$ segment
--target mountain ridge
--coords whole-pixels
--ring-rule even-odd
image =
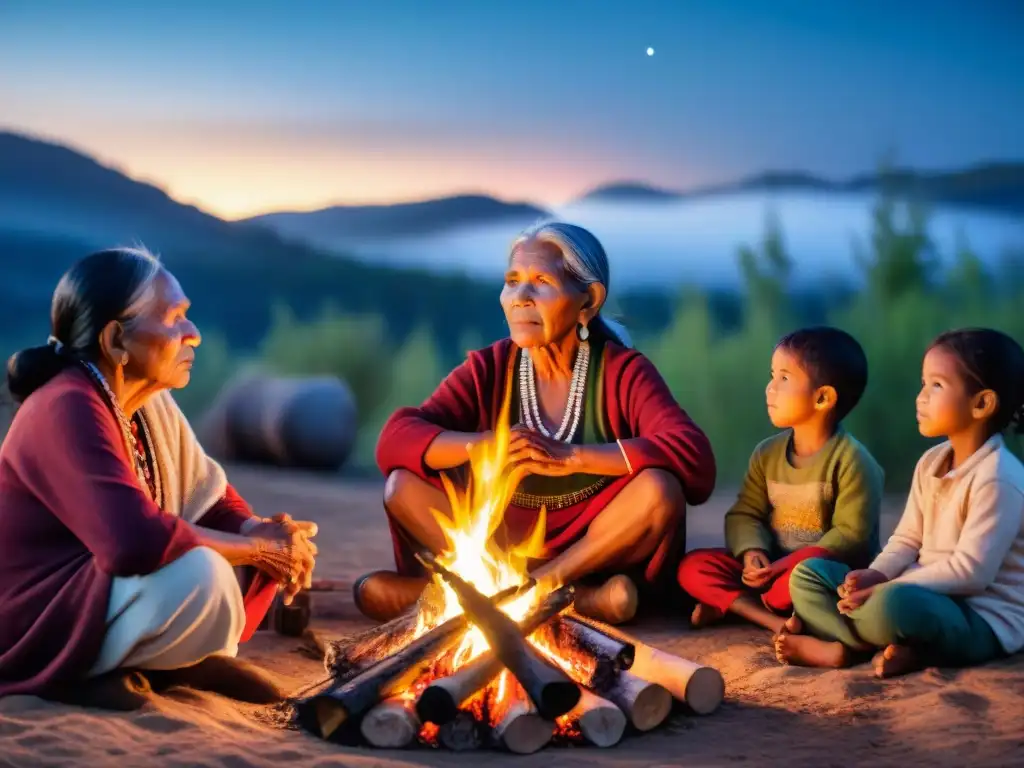
[[[908,168],[897,168],[872,174],[864,173],[837,180],[802,171],[769,171],[745,177],[733,182],[697,187],[686,190],[674,190],[635,180],[620,180],[597,186],[575,198],[573,202],[596,201],[666,201],[693,200],[737,192],[787,190],[841,193],[871,191],[885,189],[899,195],[916,197],[925,202],[973,206],[992,209],[1007,213],[1024,214],[1024,161],[990,161],[974,164],[960,169],[937,171],[921,171]]]
[[[202,326],[219,329],[233,346],[247,350],[257,345],[273,322],[276,306],[287,305],[300,317],[309,317],[328,304],[348,313],[383,316],[390,333],[399,340],[416,328],[428,327],[454,351],[461,335],[482,331],[487,336],[500,334],[502,323],[492,287],[461,274],[436,275],[426,267],[391,268],[284,239],[269,229],[225,221],[196,207],[180,203],[152,184],[135,180],[81,152],[57,143],[0,131],[0,258],[7,280],[0,282],[0,322],[5,340],[19,339],[23,331],[33,338],[45,338],[51,294],[61,274],[75,260],[98,248],[143,243],[160,254],[191,296],[196,317]]]
[[[477,194],[458,194],[416,201],[371,205],[335,205],[307,212],[291,211],[277,211],[239,220],[239,223],[266,226],[284,235],[309,235],[310,230],[322,237],[343,237],[358,238],[379,236],[385,231],[391,236],[413,236],[433,234],[453,227],[509,220],[529,221],[551,216],[550,211],[531,203],[504,201],[489,195]]]

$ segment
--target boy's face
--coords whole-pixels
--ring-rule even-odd
[[[783,348],[777,348],[773,354],[771,364],[771,379],[766,388],[766,400],[768,413],[773,426],[780,428],[787,428],[804,423],[823,414],[822,409],[816,406],[820,390],[813,386],[810,378],[798,358]]]

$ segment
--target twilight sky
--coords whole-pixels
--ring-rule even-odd
[[[167,3],[114,0],[0,0],[0,127],[60,140],[221,216],[234,218],[274,209],[310,209],[334,203],[391,202],[465,191],[554,203],[611,180],[638,179],[677,188],[723,181],[769,169],[798,169],[839,176],[872,170],[885,151],[894,149],[902,165],[952,167],[988,159],[1024,159],[1024,3],[1017,0],[384,0],[177,0]]]

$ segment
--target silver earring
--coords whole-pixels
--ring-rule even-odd
[[[581,342],[586,341],[589,337],[590,333],[588,327],[581,323],[577,325],[577,334],[578,338]]]
[[[121,354],[120,363],[121,367],[126,366],[129,360],[129,356],[127,352]]]

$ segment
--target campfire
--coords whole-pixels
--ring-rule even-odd
[[[471,479],[464,493],[445,481],[452,517],[434,511],[448,542],[444,553],[436,557],[424,552],[419,559],[435,577],[415,608],[406,615],[357,636],[330,643],[324,657],[330,679],[296,704],[298,724],[323,738],[350,744],[366,743],[380,748],[401,748],[417,741],[458,751],[492,746],[523,754],[535,752],[553,741],[587,743],[606,748],[619,742],[628,727],[647,732],[667,720],[675,698],[696,714],[709,714],[720,704],[725,687],[718,671],[655,649],[610,627],[574,614],[572,586],[537,583],[528,576],[527,563],[543,554],[545,524],[543,510],[533,530],[518,545],[501,547],[495,535],[519,478],[505,470],[509,436],[507,428],[471,453]],[[498,424],[507,424],[507,403]]]

